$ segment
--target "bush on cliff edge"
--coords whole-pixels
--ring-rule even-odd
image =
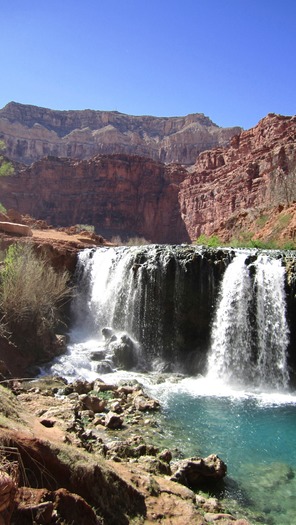
[[[41,350],[43,346],[49,343],[59,322],[61,308],[70,297],[70,289],[68,285],[69,275],[66,271],[58,273],[42,258],[37,256],[30,245],[15,244],[9,247],[2,265],[0,273],[0,302],[1,324],[6,326],[11,335],[12,340],[23,347],[29,346],[32,351]]]

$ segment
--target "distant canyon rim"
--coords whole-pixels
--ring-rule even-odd
[[[12,208],[56,226],[67,226],[75,224],[87,224],[95,227],[96,232],[108,238],[116,236],[124,239],[140,236],[153,243],[174,243],[193,242],[201,234],[218,236],[226,240],[242,234],[263,238],[294,240],[296,230],[295,191],[296,139],[296,117],[269,114],[250,130],[244,131],[239,127],[222,129],[201,113],[178,117],[131,116],[116,112],[86,110],[78,111],[57,111],[12,102],[0,110],[0,138],[6,145],[5,155],[14,164],[14,173],[0,178],[1,203],[7,209]]]

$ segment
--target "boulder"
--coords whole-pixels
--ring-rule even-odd
[[[89,383],[88,381],[78,379],[74,381],[68,386],[72,389],[72,392],[75,392],[81,395],[82,394],[87,394],[93,387],[93,383]]]
[[[27,226],[22,224],[16,223],[0,221],[0,231],[1,231],[15,235],[22,236],[27,236],[32,237],[33,234],[31,229]]]
[[[111,364],[108,361],[104,360],[100,362],[99,362],[96,368],[96,372],[100,374],[112,373],[113,371]]]
[[[121,368],[125,370],[129,370],[133,368],[137,363],[136,353],[133,342],[129,336],[125,334],[121,335],[119,340],[114,341],[109,344],[110,348],[114,352],[113,359],[114,364],[117,368]]]
[[[170,480],[186,485],[190,488],[196,488],[204,485],[209,482],[222,480],[226,474],[227,470],[226,465],[217,455],[213,454],[205,458],[191,458],[182,460],[176,463],[174,469],[175,471]]]
[[[123,424],[123,420],[119,415],[115,413],[110,411],[106,416],[105,421],[105,426],[108,428],[113,430],[121,428]]]
[[[107,404],[107,401],[99,398],[100,397],[84,394],[80,396],[80,399],[85,407],[95,413],[102,412],[105,408]]]
[[[153,399],[147,397],[142,394],[138,394],[134,399],[134,406],[136,410],[143,411],[152,411],[157,410],[160,408],[160,404],[157,400]]]

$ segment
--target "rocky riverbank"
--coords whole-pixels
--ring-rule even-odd
[[[32,382],[8,381],[9,388],[0,387],[1,402],[0,417],[0,525],[11,523],[25,525],[35,523],[57,524],[146,525],[152,524],[179,525],[187,523],[198,525],[217,523],[225,525],[249,525],[246,520],[228,513],[217,499],[209,496],[209,492],[218,484],[222,484],[227,469],[222,460],[213,454],[206,458],[181,459],[180,452],[161,448],[152,437],[159,424],[159,412],[161,408],[157,400],[149,398],[139,383],[131,384],[109,385],[98,379],[91,383],[79,381],[69,384],[59,378],[46,377]]]

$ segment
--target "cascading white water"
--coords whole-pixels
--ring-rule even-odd
[[[216,265],[216,253],[192,247],[147,246],[134,247],[101,248],[97,250],[86,250],[80,254],[78,268],[79,289],[73,305],[74,319],[68,356],[60,358],[63,363],[58,372],[65,366],[79,374],[88,369],[98,372],[111,371],[115,367],[130,369],[138,364],[150,370],[157,364],[162,368],[192,373],[203,372],[208,348],[208,379],[221,379],[225,382],[264,385],[280,388],[288,384],[286,352],[289,341],[289,333],[285,313],[285,271],[279,258],[247,252],[239,252],[229,264],[229,252],[225,252]],[[120,345],[133,346],[133,357],[127,361],[120,358],[114,359],[115,351],[120,352]],[[226,267],[221,284],[210,340],[209,334],[214,302],[223,271],[223,262]]]
[[[270,258],[266,255],[260,255],[255,262],[256,272],[255,280],[256,292],[257,335],[258,359],[256,372],[261,379],[263,384],[270,384],[276,387],[287,387],[289,376],[288,374],[286,350],[289,342],[289,331],[286,318],[286,306],[284,284],[285,274],[285,270],[279,259]]]
[[[286,353],[289,340],[289,331],[286,319],[286,307],[284,283],[285,275],[285,270],[280,260],[266,255],[259,255],[255,262],[246,264],[247,257],[246,253],[239,253],[226,270],[222,284],[215,319],[212,330],[212,343],[208,361],[208,378],[212,380],[219,378],[226,382],[252,382],[261,386],[276,388],[285,388],[288,383],[287,357]],[[254,278],[250,275],[255,271]]]
[[[144,340],[149,324],[153,321],[154,325],[155,345],[157,340],[156,334],[161,338],[162,315],[163,311],[161,301],[163,295],[162,284],[171,252],[169,248],[161,250],[156,257],[157,246],[150,246],[146,252],[144,260],[138,261],[136,256],[145,252],[137,247],[103,248],[94,252],[87,250],[80,255],[79,264],[83,272],[83,276],[80,285],[80,293],[75,305],[76,324],[80,325],[83,330],[88,323],[88,330],[98,334],[103,327],[109,326],[116,330],[128,332],[131,336]]]
[[[134,291],[133,282],[133,272],[130,271],[132,263],[131,249],[122,248],[122,249],[107,248],[98,250],[94,252],[91,258],[87,252],[83,254],[80,260],[80,264],[84,266],[85,276],[88,281],[87,301],[88,313],[93,324],[93,329],[98,331],[105,326],[111,326],[115,329],[129,331],[132,322],[133,308],[132,309]]]
[[[221,286],[216,314],[212,330],[211,345],[211,349],[208,360],[208,377],[211,379],[222,378],[226,382],[241,377],[245,378],[252,375],[251,350],[251,334],[250,323],[248,313],[252,298],[252,284],[250,275],[247,267],[245,264],[246,254],[239,254],[234,259],[232,263],[226,269]]]

